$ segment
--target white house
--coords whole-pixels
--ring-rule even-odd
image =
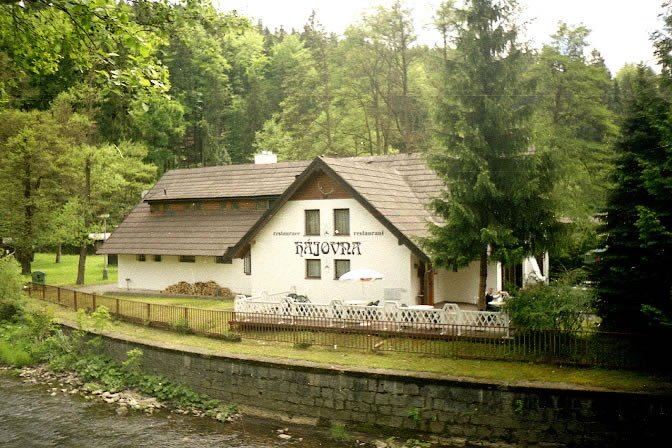
[[[427,235],[427,224],[436,219],[427,204],[441,192],[442,183],[419,154],[354,158],[317,158],[312,161],[236,165],[168,171],[113,233],[98,253],[119,254],[119,288],[160,290],[179,281],[195,282],[212,280],[238,293],[256,295],[264,291],[271,293],[294,288],[314,301],[395,299],[408,304],[432,304],[445,301],[475,303],[478,293],[479,271],[477,262],[456,272],[434,267],[417,241]],[[530,258],[521,266],[504,269],[496,262],[489,266],[488,285],[500,290],[505,277],[521,284],[528,278],[542,279],[548,271],[548,258],[543,256],[542,263]],[[385,274],[384,280],[362,283],[338,281],[338,276],[357,268],[370,268]]]

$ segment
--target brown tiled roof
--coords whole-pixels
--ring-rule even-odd
[[[429,200],[440,192],[440,182],[435,174],[426,167],[424,160],[417,156],[398,156],[341,159],[333,158],[323,158],[326,164],[397,228],[408,237],[414,238],[427,236],[427,223],[435,219],[428,206]]]
[[[439,196],[443,188],[443,183],[433,170],[428,167],[423,154],[414,153],[412,154],[403,154],[382,156],[356,157],[341,159],[339,160],[351,160],[360,164],[367,164],[382,169],[388,170],[393,170],[403,177],[418,198],[426,204],[434,198]]]
[[[98,253],[105,254],[138,254],[223,256],[229,247],[234,246],[263,214],[262,210],[241,210],[232,209],[207,211],[191,210],[174,213],[150,213],[150,205],[142,201],[112,234]]]
[[[255,232],[263,222],[254,225],[265,212],[254,210],[186,210],[171,214],[150,213],[148,202],[225,198],[278,197],[284,194],[309,165],[314,168],[327,167],[340,177],[381,217],[398,230],[398,237],[407,239],[410,246],[416,246],[410,240],[427,235],[427,222],[438,220],[429,210],[429,201],[441,193],[442,183],[433,171],[429,169],[420,154],[351,158],[323,158],[310,164],[306,161],[261,165],[236,165],[168,171],[114,232],[99,252],[112,254],[223,255],[232,247],[242,243],[241,238]],[[272,210],[265,217],[265,221],[272,216]]]
[[[295,179],[309,165],[310,161],[296,161],[294,162],[283,162],[275,164],[256,164],[235,165],[173,170],[166,172],[159,181],[147,194],[144,199],[148,201],[162,201],[246,197],[280,196]]]

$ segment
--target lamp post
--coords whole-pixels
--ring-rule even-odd
[[[106,228],[106,221],[108,217],[109,219],[110,214],[107,213],[99,215],[99,218],[102,218],[104,223],[103,240],[103,244],[106,240],[107,235]],[[108,258],[107,254],[104,254],[104,262],[103,275],[102,279],[104,280],[108,280]]]

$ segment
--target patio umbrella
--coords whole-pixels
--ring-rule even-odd
[[[384,278],[383,274],[377,271],[370,269],[363,268],[349,271],[339,277],[339,281],[351,281],[360,282],[362,285],[362,296],[366,297],[365,288],[365,284],[376,280],[380,280]]]
[[[384,278],[383,274],[377,271],[370,269],[363,268],[349,271],[339,277],[339,281],[354,281],[367,282],[371,281],[380,280]]]

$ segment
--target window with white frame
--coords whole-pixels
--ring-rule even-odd
[[[320,210],[305,210],[305,235],[312,236],[316,236],[320,235]]]
[[[136,254],[136,261],[141,262],[145,262],[146,260],[146,255],[142,254],[138,254],[137,256]]]
[[[321,279],[321,259],[306,259],[306,279]]]
[[[350,260],[344,259],[337,259],[335,260],[334,261],[334,271],[335,279],[337,280],[344,274],[350,271]]]
[[[154,262],[161,262],[162,260],[162,256],[160,255],[155,255],[153,256]]]
[[[350,220],[349,209],[334,209],[334,235],[350,235]]]
[[[196,257],[192,255],[180,255],[179,257],[179,261],[185,263],[195,263],[196,261]]]

